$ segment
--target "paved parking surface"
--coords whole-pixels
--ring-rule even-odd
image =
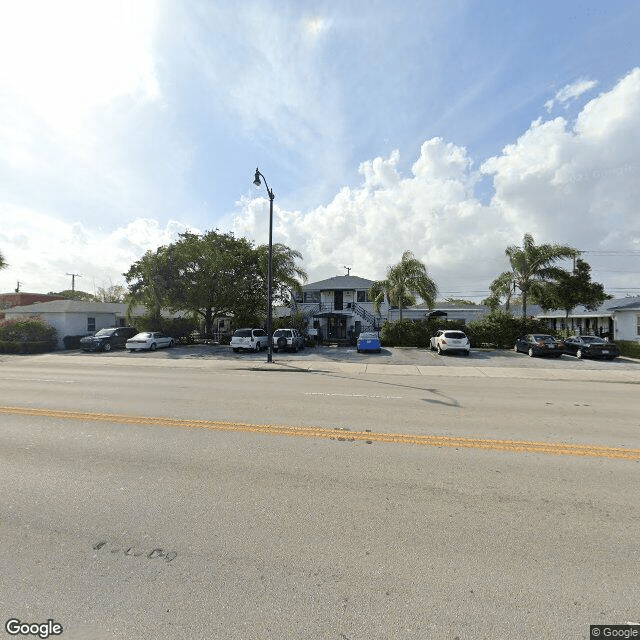
[[[383,348],[380,353],[358,353],[355,347],[322,346],[317,348],[306,348],[298,353],[280,352],[273,354],[273,363],[307,369],[319,366],[338,366],[369,373],[374,372],[423,374],[430,369],[440,368],[443,375],[464,375],[472,372],[496,370],[493,374],[497,375],[500,369],[548,372],[576,372],[616,372],[627,375],[633,380],[640,379],[640,360],[622,357],[609,361],[603,361],[586,359],[579,360],[573,356],[564,355],[559,359],[539,357],[532,358],[509,350],[472,350],[470,356],[454,354],[440,356],[427,349],[392,347]],[[97,353],[77,351],[57,352],[49,357],[115,358],[120,362],[124,359],[134,362],[162,360],[175,362],[206,361],[218,361],[229,364],[244,364],[254,366],[267,361],[267,351],[258,353],[248,352],[235,353],[227,346],[202,344],[177,347],[150,352],[139,352],[113,351],[109,353]]]

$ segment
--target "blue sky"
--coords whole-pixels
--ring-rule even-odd
[[[84,290],[123,283],[122,273],[147,250],[173,241],[181,230],[228,229],[262,243],[268,238],[268,199],[251,185],[257,164],[277,196],[274,238],[301,251],[312,282],[345,272],[376,279],[409,248],[425,263],[445,297],[483,298],[492,279],[507,267],[503,250],[529,232],[540,242],[563,242],[587,251],[594,277],[616,295],[640,294],[640,41],[640,3],[632,0],[585,4],[581,2],[434,2],[406,0],[366,2],[226,2],[210,0],[112,2],[27,1],[0,5],[0,251],[10,266],[0,272],[0,291],[51,291],[70,288],[70,273],[82,274],[75,286]]]

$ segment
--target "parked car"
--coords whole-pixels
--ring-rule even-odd
[[[377,332],[361,332],[357,339],[357,352],[360,353],[364,351],[368,351],[381,352],[381,345],[379,335]]]
[[[111,328],[105,328],[100,330],[92,336],[83,337],[80,341],[81,349],[85,351],[103,351],[107,352],[113,349],[121,349],[125,347],[126,341],[137,333],[137,329],[130,327],[113,327]]]
[[[445,352],[463,352],[467,357],[470,353],[470,341],[464,332],[460,330],[444,330],[440,329],[436,333],[430,340],[430,350],[436,350],[440,356]]]
[[[268,347],[268,335],[263,329],[247,328],[242,328],[235,331],[230,342],[233,352],[237,353],[241,350],[251,350],[257,352]]]
[[[273,349],[275,352],[287,349],[296,352],[300,349],[304,349],[305,345],[305,340],[301,333],[296,328],[284,328],[282,329],[277,329],[273,334]]]
[[[521,352],[528,353],[529,357],[540,356],[547,356],[559,358],[563,352],[563,343],[557,340],[553,336],[542,334],[527,334],[529,335],[520,336],[516,341],[514,349],[517,352]]]
[[[587,335],[583,336],[577,335],[568,338],[563,341],[565,353],[575,355],[578,359],[583,358],[599,358],[612,360],[620,355],[620,351],[615,343],[609,342],[600,337]]]
[[[126,349],[131,352],[138,350],[144,350],[153,351],[158,348],[173,347],[175,343],[173,338],[160,332],[140,332],[126,342]]]

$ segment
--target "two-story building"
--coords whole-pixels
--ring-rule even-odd
[[[304,315],[309,331],[315,330],[321,339],[340,342],[352,339],[363,331],[379,329],[387,314],[388,308],[386,302],[381,306],[380,313],[376,313],[368,296],[368,291],[374,281],[350,275],[343,275],[304,285],[302,295],[296,296],[295,307]]]

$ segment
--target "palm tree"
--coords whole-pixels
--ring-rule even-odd
[[[400,320],[402,321],[403,308],[416,304],[416,294],[432,309],[437,295],[437,285],[428,275],[425,265],[414,257],[413,253],[408,250],[403,253],[401,261],[388,269],[386,279],[374,282],[369,291],[369,299],[373,301],[374,308],[379,314],[381,304],[387,299],[391,305],[399,306]]]
[[[302,282],[306,281],[308,277],[307,272],[296,262],[302,259],[302,253],[281,243],[273,243],[272,248],[272,270],[274,298],[284,303],[290,293],[302,293]],[[260,267],[266,281],[268,274],[268,245],[261,245],[256,248]]]
[[[5,268],[7,265],[7,264],[2,253],[0,253],[0,270]]]
[[[523,240],[523,246],[509,246],[505,251],[511,266],[511,271],[502,273],[491,285],[503,283],[510,280],[521,292],[522,298],[522,318],[526,318],[527,301],[529,297],[541,293],[543,285],[562,276],[566,271],[553,265],[559,260],[579,256],[579,251],[567,245],[551,244],[536,245],[533,238],[530,234],[525,234]]]

